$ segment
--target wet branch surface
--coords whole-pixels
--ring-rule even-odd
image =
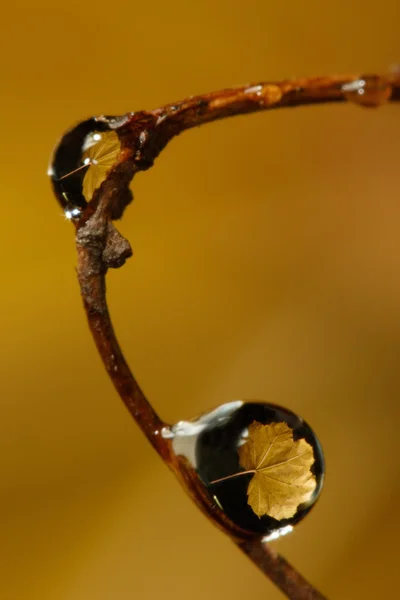
[[[377,107],[389,101],[400,101],[400,75],[388,78],[371,75],[361,76],[325,77],[259,84],[197,96],[147,112],[129,113],[117,121],[114,127],[121,141],[122,151],[117,165],[113,167],[106,179],[95,193],[92,200],[76,222],[76,241],[78,257],[78,275],[84,307],[93,337],[105,367],[117,391],[130,413],[155,449],[176,475],[185,489],[200,508],[217,526],[230,536],[237,545],[279,588],[287,597],[296,600],[324,600],[324,596],[315,589],[283,558],[270,549],[265,542],[234,525],[219,508],[212,503],[196,473],[185,460],[172,452],[171,440],[162,436],[162,429],[167,426],[158,416],[136,381],[125,359],[114,332],[106,301],[106,276],[108,269],[121,267],[132,254],[129,242],[119,234],[112,221],[120,217],[131,200],[129,185],[136,172],[148,169],[161,151],[171,139],[185,130],[219,119],[269,109],[329,103],[351,102],[368,107]]]

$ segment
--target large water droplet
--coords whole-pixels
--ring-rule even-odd
[[[277,537],[282,532],[287,532],[309,512],[320,494],[324,476],[324,459],[318,439],[309,425],[291,411],[276,405],[264,403],[236,401],[225,404],[195,420],[180,422],[164,432],[165,437],[172,438],[172,446],[175,453],[184,456],[195,470],[208,492],[211,502],[218,506],[234,524],[246,531],[263,536]],[[254,460],[259,463],[262,457],[264,469],[259,469],[258,477],[261,482],[260,493],[272,494],[270,498],[261,498],[265,505],[269,505],[267,511],[276,515],[282,512],[279,503],[286,505],[291,503],[295,507],[292,516],[287,518],[275,518],[266,513],[258,516],[249,496],[249,486],[255,472],[246,472],[243,465],[244,447],[254,450],[254,433],[257,428],[267,435],[257,441],[257,451]],[[299,448],[308,448],[310,466],[305,470],[295,456]],[[307,480],[310,492],[302,496],[307,499],[296,505],[299,494],[299,488]],[[274,432],[290,429],[286,437]]]

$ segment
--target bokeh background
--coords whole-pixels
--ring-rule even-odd
[[[1,174],[1,309],[0,412],[0,597],[5,600],[128,600],[228,598],[277,599],[283,597],[190,502],[133,423],[108,380],[87,330],[76,281],[73,230],[53,198],[45,172],[52,147],[65,129],[86,116],[150,108],[197,93],[258,80],[335,73],[384,72],[400,58],[399,1],[272,2],[268,0],[109,2],[23,2],[3,6],[0,42]],[[173,423],[235,398],[255,398],[280,403],[303,415],[320,435],[327,461],[326,487],[316,508],[294,533],[274,545],[331,598],[393,598],[393,572],[397,567],[399,483],[398,435],[400,380],[400,200],[399,195],[400,107],[390,106],[374,111],[347,106],[309,108],[243,117],[187,132],[161,155],[154,168],[133,181],[135,200],[120,226],[136,253],[123,269],[109,275],[109,298],[117,332],[137,378],[161,415]]]

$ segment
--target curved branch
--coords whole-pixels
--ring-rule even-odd
[[[109,219],[109,202],[111,189],[110,182],[106,182],[101,199],[96,211],[77,232],[76,241],[78,259],[77,271],[84,307],[91,332],[107,373],[128,410],[150,442],[165,461],[169,457],[169,446],[161,436],[161,430],[165,425],[146,398],[129,367],[117,340],[108,309],[106,297],[106,274],[109,267],[122,266],[127,258],[133,254],[128,241],[120,235]]]
[[[123,150],[119,161],[76,222],[77,233],[78,275],[84,307],[93,337],[108,374],[127,408],[153,446],[173,471],[198,505],[281,590],[291,600],[324,600],[323,596],[317,591],[283,558],[273,552],[262,541],[236,529],[223,512],[215,506],[205,492],[196,473],[179,457],[173,456],[170,441],[160,434],[164,425],[146,398],[131,372],[118,343],[107,308],[105,279],[108,268],[120,267],[132,253],[129,243],[119,234],[112,223],[112,219],[121,215],[131,198],[127,191],[129,183],[136,172],[150,167],[156,157],[172,138],[187,129],[222,118],[269,109],[303,105],[350,101],[364,106],[375,107],[390,101],[400,101],[400,74],[389,78],[374,76],[351,76],[325,77],[259,84],[194,97],[147,112],[131,113],[112,125],[121,139]]]
[[[274,82],[264,82],[191,97],[179,102],[169,104],[151,111],[128,114],[119,129],[128,147],[135,149],[135,160],[141,168],[147,168],[152,165],[155,158],[171,139],[185,130],[228,117],[281,108],[290,108],[307,105],[350,102],[366,107],[377,107],[388,102],[400,102],[400,73],[390,77],[383,77],[376,75],[357,75],[304,78]]]

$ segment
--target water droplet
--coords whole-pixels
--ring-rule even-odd
[[[262,85],[255,85],[245,89],[244,92],[246,94],[253,94],[260,95],[262,91],[263,88]]]
[[[364,75],[358,79],[343,85],[342,90],[345,94],[347,100],[365,107],[377,107],[387,102],[390,98],[392,92],[392,88],[388,80],[382,77],[374,75]]]
[[[110,123],[114,123],[114,117],[103,117],[101,118],[94,118],[81,122],[62,137],[54,151],[48,173],[51,179],[55,194],[63,209],[67,219],[78,218],[92,198],[94,193],[105,179],[110,170],[117,161],[120,152],[121,146],[117,133],[110,127]]]
[[[184,456],[196,471],[200,479],[208,491],[210,497],[234,524],[247,531],[262,536],[271,536],[275,539],[286,533],[309,512],[319,496],[322,487],[324,474],[324,460],[320,445],[312,429],[299,417],[290,411],[279,406],[265,403],[236,401],[221,405],[216,409],[190,421],[181,421],[170,429],[173,434],[172,447],[175,454]],[[276,519],[264,514],[259,518],[249,503],[248,490],[253,473],[238,475],[244,470],[240,463],[240,453],[251,438],[251,425],[255,422],[264,425],[284,423],[293,431],[293,442],[304,439],[312,449],[313,462],[310,468],[311,473],[315,480],[315,487],[305,503],[298,505],[293,516],[289,518]],[[276,477],[276,473],[270,472],[272,477]],[[296,483],[286,484],[293,485],[296,489]],[[268,446],[264,452],[269,452]],[[300,469],[296,476],[301,474]]]

